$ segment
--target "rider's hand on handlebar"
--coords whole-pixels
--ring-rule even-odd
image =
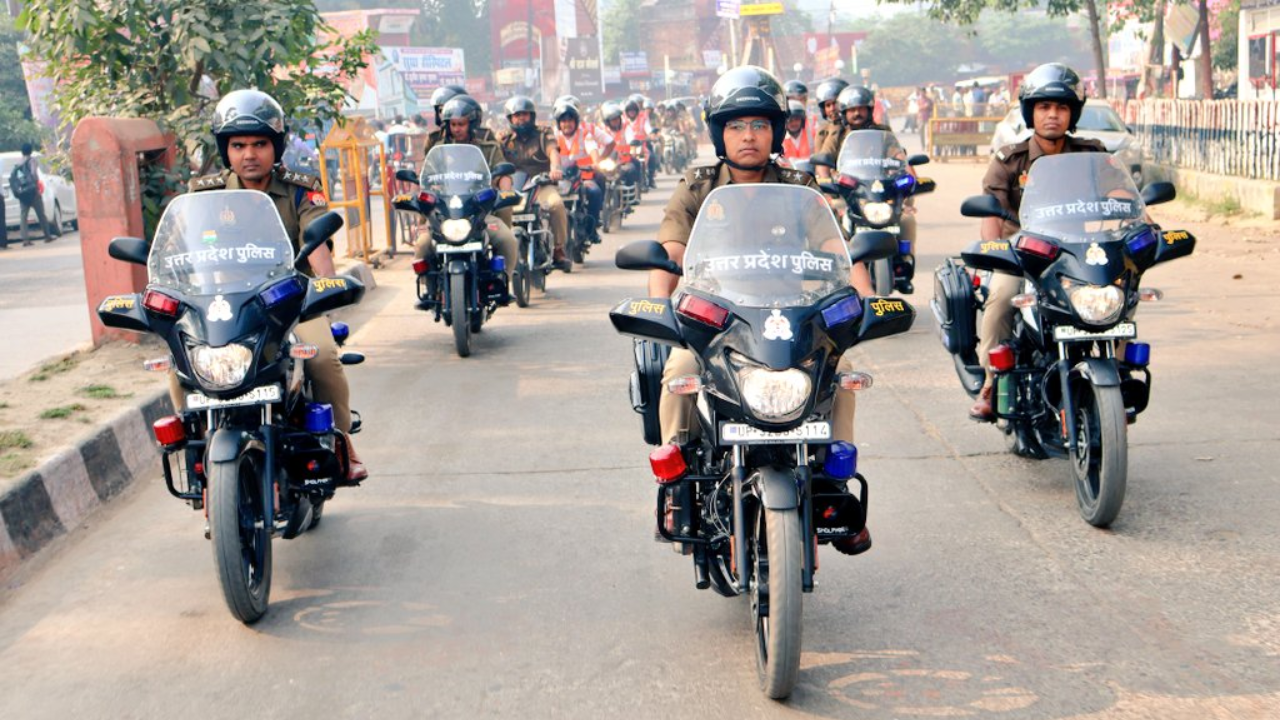
[[[552,166],[548,174],[550,179],[551,180],[558,183],[563,177],[563,172],[561,168],[557,166]]]

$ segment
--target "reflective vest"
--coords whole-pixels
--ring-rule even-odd
[[[783,144],[783,156],[787,158],[802,159],[812,156],[812,142],[810,129],[807,124],[801,131],[798,137],[794,138],[788,133],[784,133]]]

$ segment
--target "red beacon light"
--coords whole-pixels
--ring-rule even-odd
[[[160,445],[169,448],[183,443],[186,439],[185,429],[180,417],[176,415],[170,415],[153,422],[153,432]]]
[[[650,455],[651,467],[656,479],[659,484],[668,484],[681,478],[687,471],[687,465],[679,447],[674,444],[666,444],[654,450]]]
[[[838,179],[838,184],[846,188],[853,189],[859,185],[859,181],[855,177],[845,174],[841,174]]]
[[[992,370],[999,372],[1005,372],[1012,369],[1015,365],[1015,357],[1012,346],[1007,345],[1000,345],[989,352],[989,359]]]
[[[426,208],[433,207],[437,204],[438,200],[437,196],[434,193],[423,191],[418,196],[419,203]]]

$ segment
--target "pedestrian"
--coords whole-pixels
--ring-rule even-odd
[[[929,123],[933,116],[934,105],[934,101],[928,92],[922,92],[918,101],[918,128],[922,143],[925,142],[926,133]]]
[[[903,123],[902,132],[918,131],[918,117],[920,106],[920,101],[923,95],[923,87],[912,91],[907,100],[907,113]]]
[[[29,142],[22,145],[22,160],[12,170],[9,178],[10,190],[19,202],[19,231],[24,247],[34,244],[29,240],[27,227],[29,210],[34,209],[46,242],[51,242],[56,238],[61,236],[61,229],[52,227],[46,217],[43,199],[43,184],[39,177],[38,164],[33,156],[33,146]]]

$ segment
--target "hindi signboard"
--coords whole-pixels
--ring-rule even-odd
[[[581,38],[565,38],[564,61],[569,71],[569,92],[587,101],[593,101],[602,97],[601,72],[601,62],[598,39],[594,37],[585,37]]]

